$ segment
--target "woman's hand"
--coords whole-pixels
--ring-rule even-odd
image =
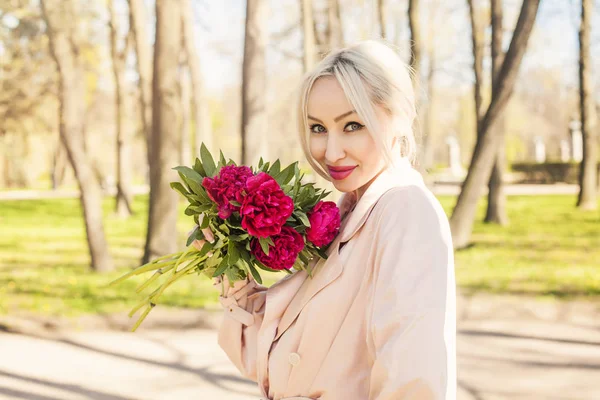
[[[210,228],[206,228],[201,230],[207,240],[201,239],[197,239],[192,242],[192,246],[198,250],[201,250],[207,241],[210,243],[214,243],[214,235]],[[213,278],[213,286],[221,285],[222,281],[222,275],[217,277]],[[191,235],[192,233],[199,225],[196,225],[192,230],[188,232],[187,236]],[[200,215],[199,222],[201,224],[205,215]],[[208,255],[212,255],[212,252],[209,252]]]
[[[214,235],[210,229],[211,228],[204,228],[206,229],[202,229],[202,234],[203,232],[204,236],[208,241],[208,242],[213,243],[214,241]],[[201,250],[204,245],[206,242],[206,240],[201,239],[197,239],[192,242],[192,244],[196,249]],[[188,231],[188,236],[196,229],[199,225],[196,225],[189,233]],[[205,215],[200,215],[199,222],[201,224],[203,220],[204,216]]]

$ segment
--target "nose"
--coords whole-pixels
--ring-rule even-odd
[[[345,157],[345,152],[343,143],[343,139],[338,135],[336,133],[330,132],[327,139],[325,157],[327,164],[333,164]]]

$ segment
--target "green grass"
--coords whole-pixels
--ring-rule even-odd
[[[488,292],[559,297],[600,296],[600,212],[583,212],[574,208],[575,200],[574,196],[510,196],[508,202],[509,227],[502,227],[481,222],[485,214],[486,202],[480,201],[471,246],[456,252],[456,270],[457,282],[465,292],[484,291]],[[456,201],[452,198],[444,197],[440,199],[448,214]]]
[[[84,226],[78,199],[0,202],[0,314],[31,313],[49,315],[72,316],[91,313],[110,313],[128,311],[142,299],[134,290],[144,279],[138,277],[114,287],[104,285],[137,265],[141,259],[146,229],[147,196],[136,197],[134,204],[135,216],[125,221],[112,216],[113,199],[104,199],[104,222],[111,253],[118,268],[118,272],[102,275],[90,273]],[[585,296],[600,296],[600,213],[576,211],[572,196],[509,197],[509,214],[511,225],[505,228],[477,222],[473,236],[474,246],[456,253],[457,282],[464,290],[562,297]],[[208,280],[188,278],[175,283],[163,295],[161,305],[198,308],[216,306],[217,292]],[[185,245],[185,235],[191,227],[190,219],[182,214],[185,205],[180,203],[181,217],[178,224],[181,247]],[[441,197],[441,201],[448,213],[454,204],[454,197]],[[478,221],[483,217],[484,207],[483,201],[479,208]],[[271,275],[268,282],[273,282],[277,276]]]

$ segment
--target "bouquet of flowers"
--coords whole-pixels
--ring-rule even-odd
[[[303,183],[297,161],[282,169],[279,160],[272,163],[260,160],[257,168],[236,165],[232,160],[226,161],[221,151],[218,163],[203,144],[193,167],[179,166],[174,168],[178,173],[182,182],[172,182],[171,187],[183,195],[189,202],[184,214],[193,217],[196,227],[189,236],[184,251],[163,256],[133,270],[109,284],[113,285],[137,275],[155,271],[136,291],[141,292],[165,275],[165,280],[129,313],[130,317],[146,306],[132,330],[136,330],[154,306],[166,288],[184,275],[197,274],[212,278],[225,275],[232,286],[235,281],[246,279],[250,275],[260,284],[262,280],[259,270],[275,272],[305,269],[311,277],[310,262],[316,257],[327,258],[325,250],[338,233],[340,225],[340,211],[334,202],[322,201],[330,192],[315,188],[313,183]],[[202,231],[209,228],[215,239],[211,242],[207,241]],[[195,240],[200,240],[205,244],[199,249],[192,245]]]

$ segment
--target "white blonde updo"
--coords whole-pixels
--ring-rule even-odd
[[[408,158],[412,163],[416,155],[416,142],[412,127],[416,115],[415,96],[409,67],[392,48],[385,44],[374,40],[366,40],[331,52],[310,71],[305,75],[301,84],[298,117],[300,138],[303,150],[310,164],[320,175],[329,180],[329,176],[313,158],[309,151],[308,100],[313,85],[320,77],[334,76],[342,88],[348,100],[358,114],[363,119],[377,146],[384,156],[387,165],[394,165],[399,158]],[[381,107],[390,117],[391,125],[383,126],[376,116],[375,106]],[[392,140],[395,136],[400,143],[398,152],[392,150]]]

